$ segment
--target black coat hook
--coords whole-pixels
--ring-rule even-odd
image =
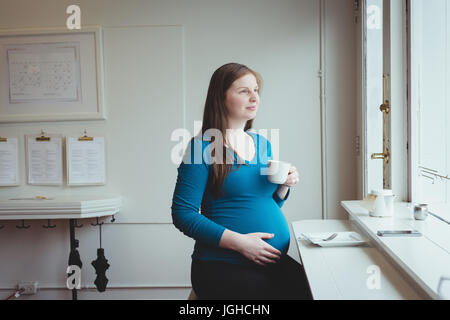
[[[50,228],[54,228],[57,226],[55,225],[50,225],[50,219],[48,219],[48,221],[47,225],[43,225],[43,228],[49,229]]]
[[[114,223],[116,219],[115,218],[113,214],[112,217],[112,218],[110,222],[113,223]]]
[[[77,221],[78,220],[74,219],[74,226],[75,228],[79,228],[83,227],[83,224],[79,225],[78,226]]]
[[[25,227],[24,220],[20,220],[22,221],[22,224],[20,226],[16,226],[16,228],[21,229],[27,229],[31,227],[30,225],[26,226]]]
[[[99,219],[97,216],[96,221],[97,221],[96,224],[90,224],[93,226],[99,226],[104,224],[104,222],[99,223]]]

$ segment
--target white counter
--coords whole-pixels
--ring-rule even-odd
[[[359,231],[349,220],[304,220],[292,222],[292,226],[299,252],[314,300],[406,300],[420,299],[424,298],[387,260],[377,249],[370,246],[346,247],[319,247],[312,245],[305,240],[299,239],[301,233]],[[370,284],[374,276],[379,278],[379,286],[374,287]]]
[[[420,287],[430,298],[438,299],[439,297],[437,290],[441,276],[450,275],[450,225],[430,215],[423,221],[418,221],[414,219],[412,209],[408,203],[400,202],[394,204],[394,213],[393,217],[378,218],[369,216],[368,211],[360,205],[360,201],[342,201],[341,203],[348,213],[352,222],[371,239],[374,245],[384,254],[388,256],[393,264],[398,267],[401,272],[403,272],[410,282]],[[398,229],[409,230],[415,229],[422,233],[423,237],[381,237],[377,235],[377,230],[400,230]]]

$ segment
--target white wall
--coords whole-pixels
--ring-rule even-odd
[[[347,219],[347,213],[340,205],[340,201],[344,200],[357,199],[357,167],[355,141],[357,133],[356,86],[356,73],[357,63],[355,42],[356,38],[356,26],[353,8],[353,1],[331,1],[326,1],[326,35],[326,54],[326,93],[327,167],[327,186],[328,194],[327,205],[328,209],[327,218],[332,219]]]
[[[315,0],[266,0],[224,1],[194,0],[174,1],[87,0],[77,2],[81,8],[82,25],[101,25],[105,32],[105,104],[108,114],[107,121],[57,122],[10,124],[0,124],[0,135],[17,135],[21,140],[21,175],[25,176],[23,138],[25,134],[40,133],[41,128],[50,133],[78,135],[86,128],[91,135],[105,135],[107,143],[107,185],[98,187],[45,187],[27,186],[23,178],[19,187],[0,189],[0,196],[4,198],[21,194],[46,194],[50,195],[100,193],[121,194],[125,199],[125,205],[116,222],[103,227],[103,247],[111,265],[107,273],[110,290],[102,294],[89,289],[79,292],[79,299],[126,298],[183,298],[190,283],[190,256],[194,242],[176,230],[171,223],[170,208],[177,166],[170,161],[169,150],[178,143],[170,141],[169,132],[183,126],[194,135],[194,121],[201,120],[209,79],[216,68],[230,61],[243,63],[260,72],[264,80],[260,109],[254,123],[255,129],[280,129],[280,158],[291,161],[299,170],[301,179],[282,209],[288,220],[321,219],[322,213],[319,79],[318,75],[320,54],[319,2]],[[328,218],[347,218],[338,201],[356,198],[356,165],[353,142],[356,131],[355,82],[355,42],[352,0],[326,0],[326,52],[327,120]],[[20,280],[38,280],[45,289],[33,299],[65,299],[71,296],[64,288],[69,246],[67,221],[56,221],[57,229],[43,229],[40,221],[27,222],[33,226],[29,230],[15,229],[16,221],[11,221],[0,232],[0,288],[11,288]],[[0,28],[45,27],[65,27],[65,9],[72,1],[42,0],[1,0],[0,5]],[[171,27],[182,29],[179,43],[177,34],[170,38],[175,46],[180,45],[182,55],[174,55],[175,66],[156,62],[151,34],[142,35],[143,26]],[[83,220],[84,227],[76,230],[83,264],[82,285],[92,288],[95,275],[90,262],[95,259],[99,230]],[[150,60],[143,68],[157,67],[160,72],[138,72],[146,54],[133,55],[133,46],[140,38]],[[295,243],[292,238],[289,253],[298,260]],[[128,67],[116,65],[124,54]],[[131,34],[135,37],[129,41],[120,32]],[[138,145],[128,143],[130,137],[136,138]],[[171,104],[167,94],[175,97]],[[136,90],[129,92],[134,82]]]

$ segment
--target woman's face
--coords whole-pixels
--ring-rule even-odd
[[[249,73],[234,81],[230,87],[226,92],[225,97],[225,104],[227,108],[229,119],[247,121],[253,119],[256,115],[259,104],[259,90],[255,75]]]

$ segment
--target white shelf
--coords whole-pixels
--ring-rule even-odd
[[[43,200],[38,199],[34,200],[20,200],[0,199],[0,220],[23,220],[52,219],[73,219],[90,218],[106,216],[110,216],[118,213],[122,206],[122,198],[119,196],[57,196],[52,198]]]

